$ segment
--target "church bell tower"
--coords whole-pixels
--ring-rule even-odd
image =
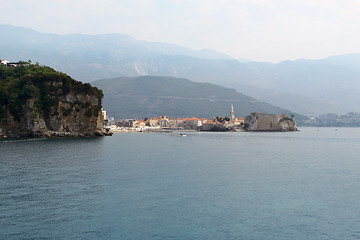
[[[230,121],[234,121],[234,111],[233,104],[231,104],[230,117]]]

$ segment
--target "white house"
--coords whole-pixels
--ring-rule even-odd
[[[11,62],[7,60],[0,60],[0,63],[4,65],[6,65]]]

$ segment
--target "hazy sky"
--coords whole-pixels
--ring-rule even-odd
[[[0,2],[0,14],[2,23],[18,26],[29,27],[41,32],[62,34],[73,33],[98,34],[111,33],[121,33],[130,35],[136,39],[143,40],[174,43],[194,49],[206,48],[216,50],[237,58],[244,58],[259,61],[267,61],[276,62],[287,59],[310,58],[321,58],[333,55],[351,53],[360,53],[360,0],[354,0],[30,0],[9,0]]]

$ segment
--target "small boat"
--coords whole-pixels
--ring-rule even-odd
[[[187,135],[185,134],[184,134],[182,129],[181,128],[180,135],[182,137]]]

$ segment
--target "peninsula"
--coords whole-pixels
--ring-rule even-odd
[[[249,131],[255,132],[266,131],[281,132],[294,131],[298,130],[292,113],[289,118],[284,112],[282,115],[268,114],[258,112],[254,112],[244,118],[235,117],[233,104],[231,108],[229,117],[215,117],[211,119],[193,117],[191,118],[170,118],[166,116],[162,116],[153,118],[145,118],[144,120],[138,119],[128,119],[115,121],[114,117],[109,117],[104,110],[105,121],[107,128],[113,131],[136,131],[141,132],[152,131],[150,132],[165,131],[183,130],[192,131],[236,131],[240,132]]]
[[[106,134],[103,128],[104,120],[102,113],[102,104],[103,92],[97,88],[92,86],[88,83],[84,84],[71,78],[67,75],[56,71],[52,68],[29,62],[23,62],[11,63],[7,61],[1,61],[0,68],[0,137],[60,137],[69,136],[73,137],[88,136],[101,136]]]

